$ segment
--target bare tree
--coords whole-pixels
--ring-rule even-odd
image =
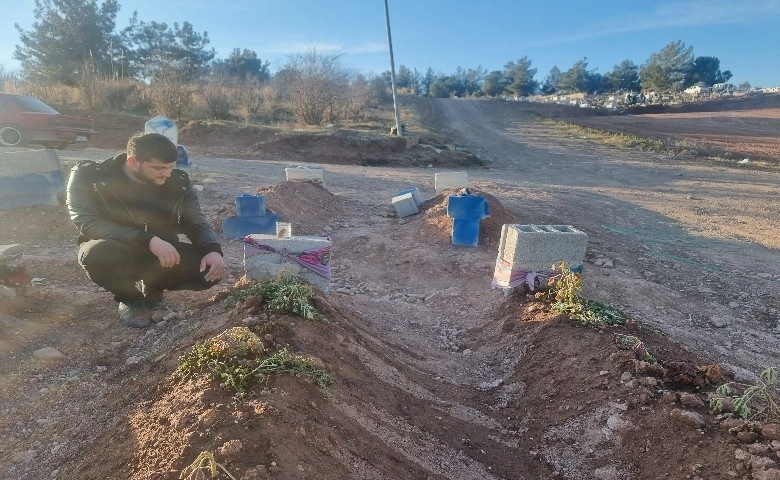
[[[283,70],[286,80],[286,97],[290,102],[296,118],[299,123],[306,125],[321,125],[327,122],[334,122],[337,118],[337,104],[348,97],[350,72],[339,63],[340,54],[321,54],[313,50],[306,53],[290,57]]]
[[[175,63],[160,63],[154,74],[150,87],[150,97],[152,105],[152,113],[156,115],[164,115],[178,120],[190,106],[192,101],[192,87],[188,81],[189,75],[189,70],[185,64]]]
[[[232,87],[231,82],[223,77],[210,77],[205,84],[202,92],[210,115],[216,119],[228,119],[230,115],[231,105],[231,94],[236,89]]]
[[[245,126],[248,126],[255,118],[258,114],[259,110],[263,106],[265,94],[259,81],[248,79],[239,84],[237,89],[235,89],[236,97],[236,103],[239,114],[243,120]]]

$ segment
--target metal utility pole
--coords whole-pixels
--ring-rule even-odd
[[[386,20],[389,49],[391,69],[390,71],[391,75],[392,94],[394,107],[396,127],[396,135],[403,135],[403,131],[400,116],[400,107],[398,101],[395,72],[391,33],[388,6],[388,0],[384,1],[385,6]]]

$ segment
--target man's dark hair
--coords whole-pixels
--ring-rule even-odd
[[[148,162],[153,157],[158,159],[164,163],[172,163],[176,161],[178,156],[176,145],[167,137],[159,133],[154,132],[146,133],[141,132],[134,135],[128,140],[126,153],[128,157],[134,157],[140,162]]]

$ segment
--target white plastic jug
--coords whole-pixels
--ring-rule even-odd
[[[165,116],[158,116],[148,120],[145,124],[145,133],[155,132],[167,136],[176,146],[178,143],[178,129],[175,123],[169,118]]]

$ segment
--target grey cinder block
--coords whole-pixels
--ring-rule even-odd
[[[582,266],[587,246],[587,234],[570,225],[560,225],[504,224],[502,228],[502,232],[498,252],[498,260],[511,265],[512,270],[520,269],[531,272],[549,271],[553,265],[563,261],[570,269]]]

